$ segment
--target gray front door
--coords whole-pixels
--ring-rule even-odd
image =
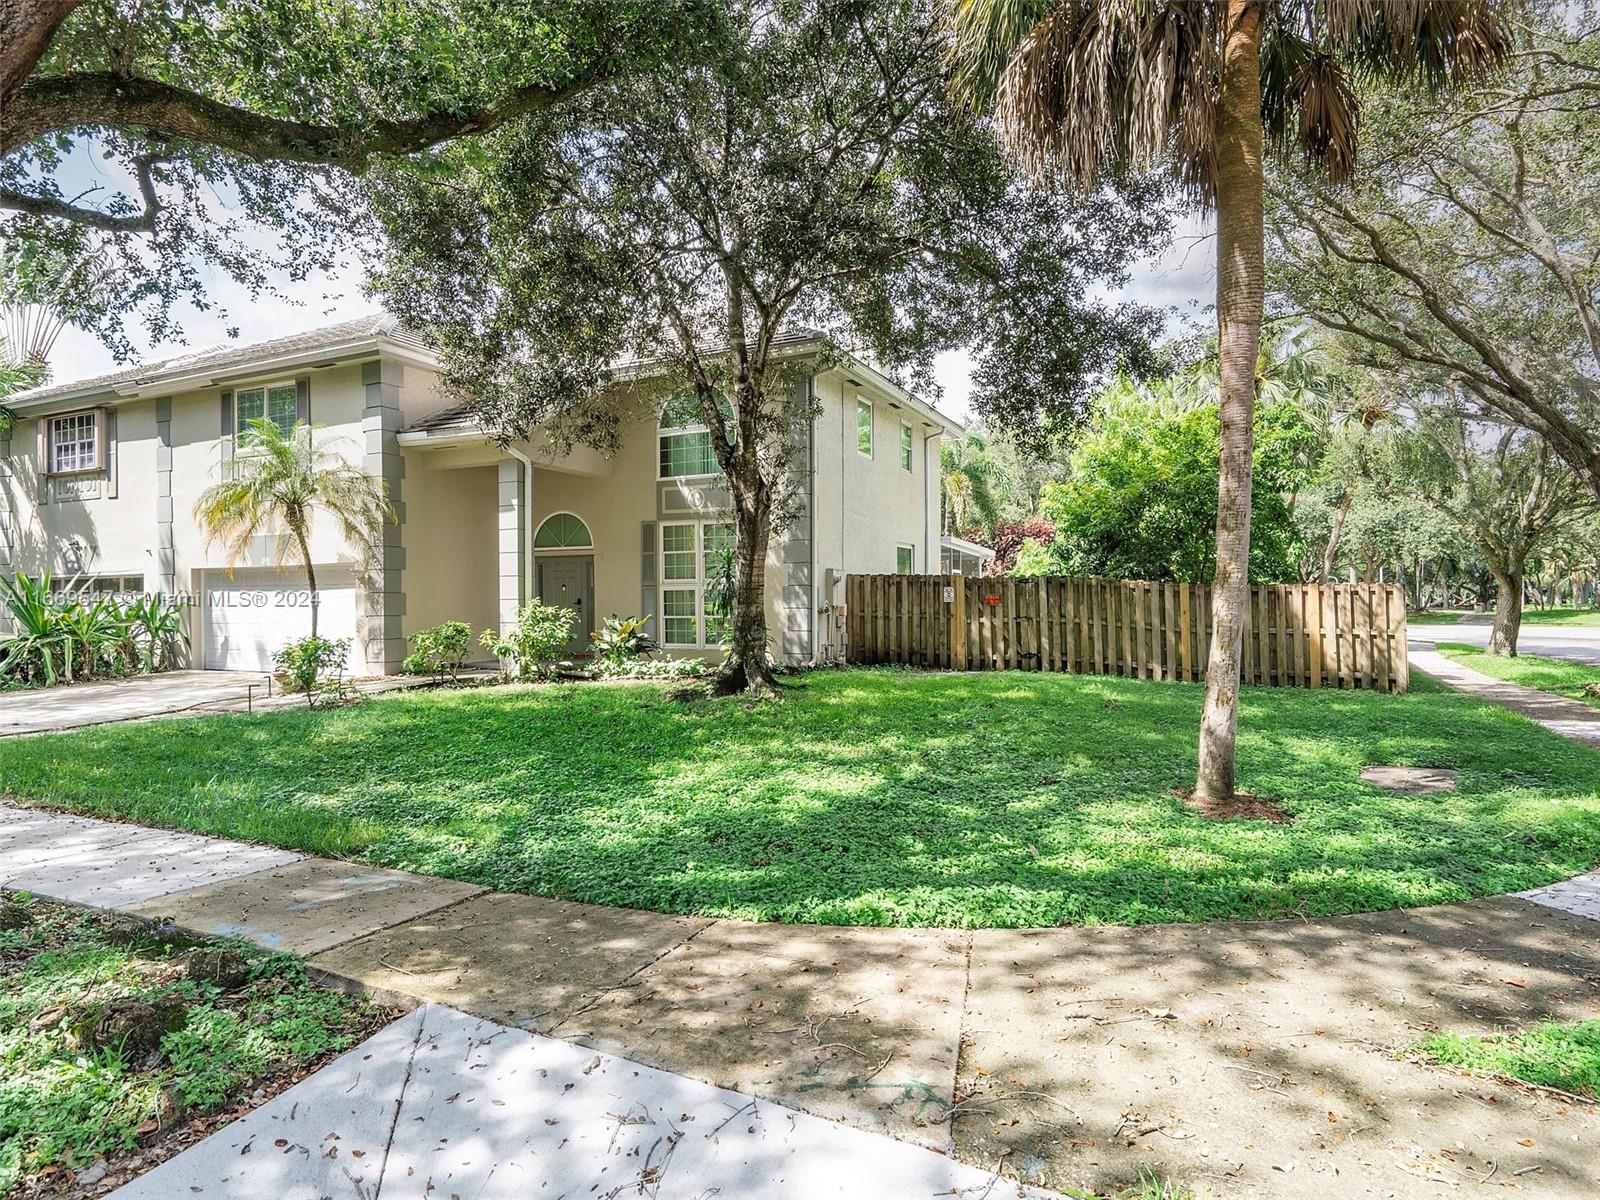
[[[593,594],[593,555],[540,557],[537,563],[538,590],[541,603],[566,607],[573,612],[573,635],[566,648],[568,654],[587,652],[591,633],[595,626]]]

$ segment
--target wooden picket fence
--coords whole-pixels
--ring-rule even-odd
[[[1211,596],[1209,586],[1096,578],[851,575],[845,583],[846,660],[860,664],[890,663],[960,670],[1036,670],[1194,681],[1204,679],[1211,628]],[[1365,688],[1401,693],[1409,686],[1403,589],[1393,584],[1279,585],[1252,586],[1244,636],[1243,679],[1254,684],[1319,688]]]

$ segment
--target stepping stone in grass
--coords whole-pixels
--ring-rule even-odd
[[[1363,768],[1359,776],[1365,782],[1405,794],[1424,794],[1456,790],[1458,772],[1452,769],[1407,767],[1386,765],[1374,765]]]

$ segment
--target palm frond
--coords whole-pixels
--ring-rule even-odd
[[[1026,0],[952,0],[950,60],[955,94],[975,106],[993,101],[998,136],[1020,166],[1037,179],[1056,178],[1080,190],[1092,190],[1105,178],[1166,165],[1187,194],[1209,206],[1216,189],[1215,126],[1220,54],[1219,0],[1059,0],[1052,8]],[[1357,77],[1388,78],[1436,89],[1457,87],[1494,69],[1508,56],[1512,40],[1506,12],[1488,0],[1265,0],[1261,60],[1263,124],[1269,142],[1280,156],[1294,153],[1338,183],[1354,172],[1358,126]],[[1045,9],[1031,27],[1025,21]]]
[[[1055,9],[1057,0],[947,0],[946,25],[950,34],[947,56],[952,94],[958,99],[975,107],[988,108],[993,102],[1002,76],[1016,47],[1032,29]]]

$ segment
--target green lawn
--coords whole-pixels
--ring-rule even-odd
[[[521,891],[653,910],[841,924],[1017,926],[1338,913],[1431,903],[1530,887],[1584,871],[1600,860],[1600,757],[1505,711],[1420,680],[1408,696],[1248,687],[1243,695],[1242,785],[1281,800],[1293,824],[1205,820],[1172,793],[1192,783],[1200,685],[1016,673],[960,675],[860,669],[803,676],[778,703],[671,699],[660,685],[546,685],[394,695],[351,709],[126,724],[0,742],[0,790],[75,810],[237,836]],[[1459,768],[1459,793],[1406,798],[1357,780],[1369,762]]]
[[[1422,625],[1454,625],[1459,624],[1462,617],[1470,614],[1470,610],[1429,610],[1408,613],[1406,618],[1409,625],[1415,626]]]
[[[384,1017],[369,1004],[312,985],[299,959],[217,942],[158,940],[136,922],[0,892],[0,1195],[70,1192],[72,1172],[104,1156],[114,1174],[121,1170],[118,1154],[176,1138],[178,1150],[190,1140],[185,1125],[204,1114],[230,1111],[259,1084],[272,1090],[300,1075],[319,1059],[349,1046]]]
[[[1443,1034],[1430,1038],[1416,1047],[1424,1056],[1436,1062],[1498,1075],[1600,1099],[1600,1018],[1573,1025],[1545,1023],[1520,1033],[1485,1037]]]
[[[1524,624],[1567,626],[1600,626],[1600,610],[1589,608],[1554,607],[1549,609],[1525,608],[1522,619]],[[1472,615],[1470,610],[1430,610],[1408,614],[1407,620],[1410,625],[1458,625],[1462,617]],[[1486,621],[1492,614],[1477,614]]]
[[[1600,626],[1600,610],[1592,608],[1570,608],[1554,607],[1549,609],[1525,608],[1522,619],[1524,624],[1551,625]]]
[[[1600,696],[1589,694],[1584,689],[1589,685],[1600,684],[1600,667],[1564,660],[1528,655],[1511,658],[1487,654],[1482,649],[1462,644],[1442,642],[1437,644],[1436,649],[1452,660],[1495,678],[1519,684],[1542,691],[1575,699],[1600,707]]]

